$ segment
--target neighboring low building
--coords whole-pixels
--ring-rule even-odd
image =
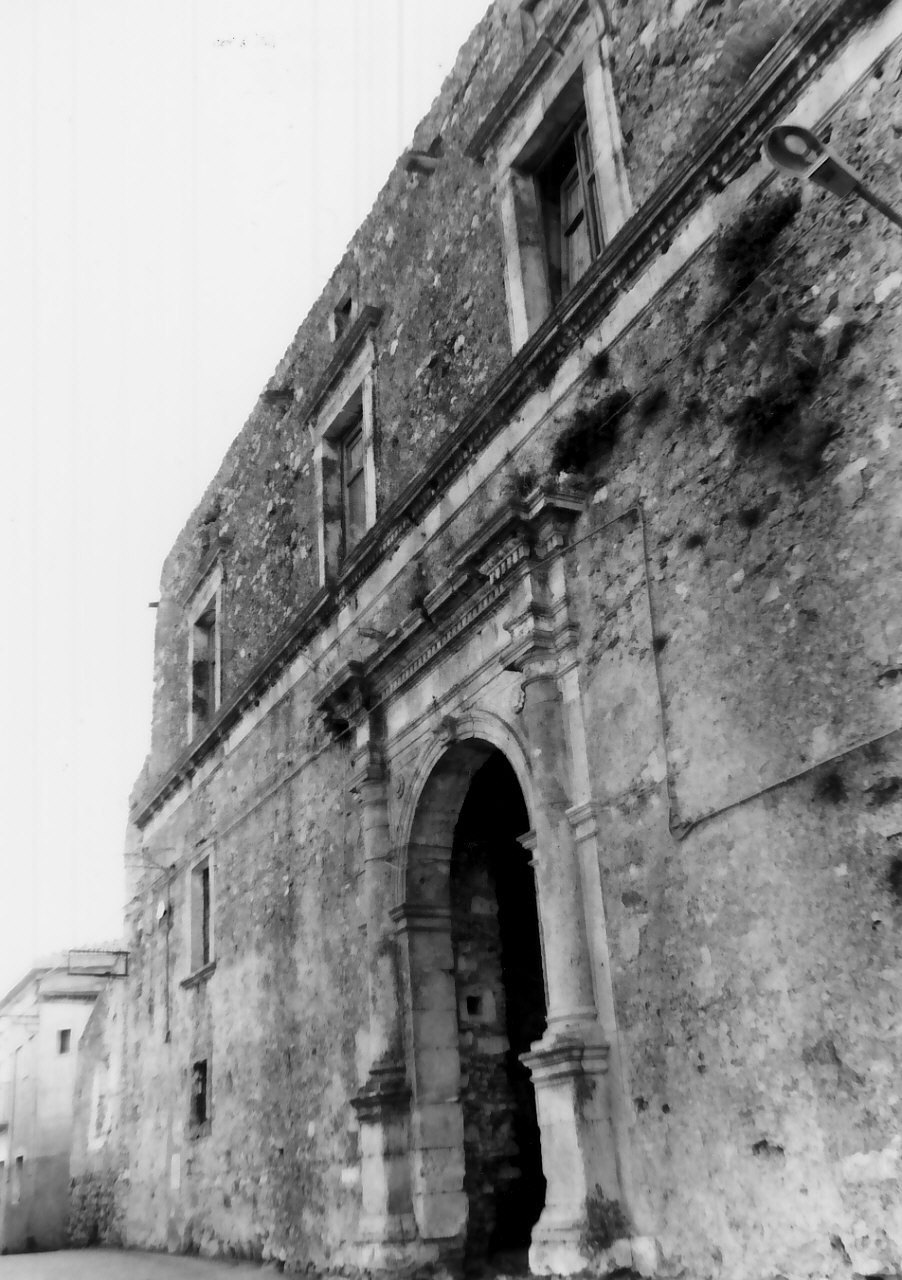
[[[82,1238],[275,1259],[290,1269],[406,1272],[522,1251],[535,1273],[641,1271],[739,1280],[887,1274],[902,1268],[902,1037],[902,279],[899,230],[872,210],[775,177],[760,148],[769,128],[791,118],[824,133],[888,200],[899,200],[902,125],[902,0],[495,0],[164,564],[157,628],[152,753],[134,794],[128,835],[130,976],[97,1007],[80,1073],[74,1193]]]
[[[40,962],[0,1000],[0,1253],[62,1248],[67,1241],[73,1102],[79,1040],[106,979],[91,973],[70,972],[69,953],[52,956]]]

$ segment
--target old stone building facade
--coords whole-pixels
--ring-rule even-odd
[[[902,1203],[899,1199],[902,942],[902,585],[899,574],[901,244],[897,229],[865,206],[778,179],[760,153],[768,129],[789,118],[819,131],[891,201],[902,155],[902,1],[495,0],[283,360],[165,563],[158,617],[152,754],[134,793],[129,836],[131,974],[100,1001],[83,1040],[74,1187],[77,1237],[282,1260],[287,1267],[362,1270],[468,1265],[527,1248],[532,1271],[801,1277],[881,1274],[902,1267]],[[91,1089],[108,1099],[102,1133],[89,1120]]]
[[[0,1000],[0,1254],[57,1249],[66,1244],[69,1216],[70,1160],[79,1041],[94,1004],[103,989],[113,953],[83,952],[56,953],[37,962]]]

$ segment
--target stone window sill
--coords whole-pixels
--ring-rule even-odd
[[[201,985],[211,977],[216,968],[216,961],[213,960],[201,968],[195,971],[180,982],[180,986],[185,989],[197,987]]]

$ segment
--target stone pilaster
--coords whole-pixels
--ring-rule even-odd
[[[352,1103],[358,1118],[360,1139],[362,1212],[357,1235],[357,1263],[364,1270],[392,1270],[431,1260],[432,1254],[419,1242],[411,1196],[409,1147],[410,1143],[410,1091],[403,1068],[382,1065],[371,1068],[367,1081]]]
[[[621,1204],[608,1086],[609,1049],[597,1027],[590,1031],[584,1027],[580,1035],[559,1033],[553,1040],[543,1041],[521,1059],[532,1073],[542,1142],[543,1166],[547,1182],[545,1206],[532,1234],[529,1256],[530,1270],[537,1274],[570,1274],[606,1263],[606,1253],[630,1231]]]
[[[396,940],[390,917],[394,891],[393,853],[391,848],[388,809],[387,779],[378,742],[369,735],[368,726],[358,731],[358,740],[367,736],[358,746],[352,789],[360,802],[363,849],[363,899],[366,930],[370,1027],[369,1052],[370,1068],[403,1064],[403,1041]]]
[[[413,1210],[410,1157],[410,1089],[405,1069],[396,940],[390,915],[393,887],[386,776],[373,726],[368,720],[359,726],[353,788],[362,806],[362,827],[364,856],[363,897],[366,926],[369,1025],[367,1077],[353,1103],[360,1127],[361,1173],[363,1210],[358,1233],[358,1264],[368,1269],[393,1269],[428,1260],[432,1255],[419,1241]]]
[[[387,780],[381,749],[381,722],[374,711],[365,673],[360,663],[349,663],[321,689],[317,700],[328,725],[336,733],[352,731],[354,744],[352,790],[360,804],[363,848],[363,878],[362,893],[366,935],[368,1018],[366,1030],[365,1078],[353,1104],[359,1127],[362,1209],[356,1244],[356,1263],[365,1270],[399,1270],[433,1261],[436,1252],[419,1239],[413,1207],[411,1176],[410,1086],[406,1073],[396,934],[390,914],[394,888],[393,855],[390,840]]]
[[[529,834],[537,885],[548,998],[547,1030],[523,1059],[533,1078],[542,1144],[542,1162],[547,1184],[545,1206],[531,1236],[530,1269],[539,1274],[570,1274],[590,1267],[603,1272],[629,1256],[629,1224],[624,1210],[609,1089],[610,1042],[600,1020],[593,949],[587,918],[582,824],[574,821],[574,798],[584,781],[585,760],[573,758],[574,697],[579,700],[572,673],[575,630],[570,620],[563,557],[548,554],[562,547],[573,511],[548,502],[539,494],[527,500],[535,556],[518,569],[509,645],[503,656],[505,666],[522,672],[525,700],[522,713],[533,780],[533,833]]]
[[[561,714],[561,702],[556,680],[547,669],[545,658],[523,662],[525,698],[523,714],[532,766],[537,805],[534,820],[536,840],[533,858],[544,936],[553,942],[545,947],[549,1038],[566,1029],[594,1023],[596,1014],[576,849],[572,828],[567,816],[566,751]]]
[[[464,1189],[464,1144],[463,1117],[459,1099],[460,1075],[456,997],[454,984],[450,908],[424,904],[399,906],[392,913],[402,945],[403,980],[409,1021],[410,1057],[413,1064],[412,1160],[414,1213],[421,1237],[428,1242],[463,1242],[467,1220],[467,1199]]]

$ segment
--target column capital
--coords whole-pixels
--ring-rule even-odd
[[[568,808],[566,814],[576,839],[578,843],[597,835],[597,805],[591,801],[586,803]]]
[[[574,487],[565,490],[540,487],[527,496],[525,501],[526,517],[533,531],[534,543],[538,552],[543,556],[547,556],[567,544],[572,525],[585,509],[585,495],[583,491]]]
[[[387,781],[387,771],[381,746],[371,739],[355,752],[353,759],[353,770],[350,782],[351,790],[361,798],[364,788],[375,785],[384,786]]]
[[[541,1041],[528,1052],[520,1055],[520,1060],[529,1070],[536,1086],[540,1088],[543,1083],[589,1075],[602,1075],[608,1072],[611,1045],[605,1041],[588,1043],[576,1034],[555,1038],[545,1046]]]
[[[558,658],[553,639],[548,635],[534,632],[520,635],[512,635],[511,641],[502,652],[501,659],[505,670],[514,671],[524,675],[524,685],[543,678],[558,678]]]
[[[366,716],[372,701],[372,692],[363,663],[356,661],[346,663],[316,691],[314,704],[320,712],[333,736],[338,737]]]

